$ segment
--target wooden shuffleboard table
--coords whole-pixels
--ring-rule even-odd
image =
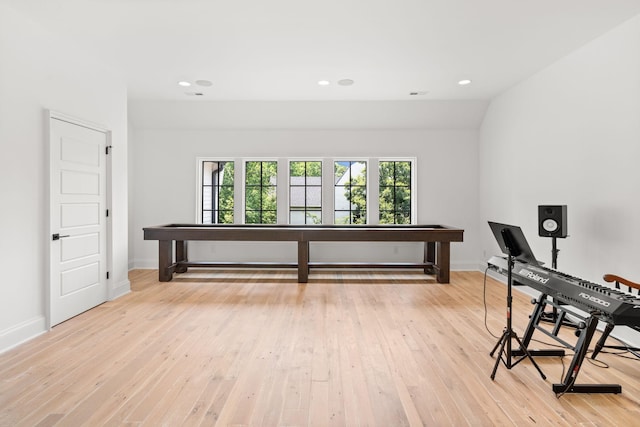
[[[174,273],[184,273],[191,267],[211,267],[298,268],[298,283],[307,283],[310,268],[418,268],[424,269],[425,274],[434,274],[438,283],[450,283],[450,242],[462,242],[464,230],[443,225],[273,225],[253,224],[249,225],[227,224],[169,224],[143,228],[145,240],[159,240],[159,281],[166,282],[172,280]],[[314,262],[309,259],[309,242],[424,242],[423,261],[418,263],[362,263]],[[187,241],[297,241],[297,263],[233,262],[189,262],[187,252]]]

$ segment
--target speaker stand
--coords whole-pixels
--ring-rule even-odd
[[[552,267],[554,270],[557,269],[557,259],[559,250],[557,248],[557,239],[554,235],[552,238]]]
[[[553,300],[555,304],[554,304],[551,312],[543,312],[539,320],[546,322],[555,324],[558,320],[558,310],[556,305],[561,303],[554,298]],[[557,237],[552,236],[552,268],[557,271],[557,261],[559,250],[557,247]],[[567,319],[563,318],[561,322],[562,326],[566,326],[576,328],[577,325]]]

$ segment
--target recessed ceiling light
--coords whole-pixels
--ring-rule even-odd
[[[354,80],[350,79],[343,79],[338,81],[338,84],[342,86],[349,86],[354,84]]]
[[[331,83],[327,80],[320,80],[319,82],[318,80],[318,85],[323,86],[327,86]]]
[[[470,84],[473,81],[469,79],[464,79],[459,81],[458,80],[458,84],[462,86]]]
[[[211,81],[207,80],[196,80],[196,84],[203,87],[209,87],[213,85],[213,84]]]
[[[178,85],[183,87],[187,87],[191,86],[191,83],[187,81],[180,81],[179,80]]]

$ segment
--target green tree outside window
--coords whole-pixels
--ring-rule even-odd
[[[245,163],[245,222],[248,224],[275,224],[277,221],[277,200],[276,196],[277,180],[277,162],[273,161],[249,161]]]
[[[294,224],[322,224],[322,162],[318,161],[290,161],[290,167],[289,198],[290,204],[289,219],[289,223]]]
[[[407,161],[381,161],[379,164],[379,222],[382,224],[411,224],[411,162]]]
[[[203,171],[202,175],[203,179],[202,194],[202,223],[226,224],[230,224],[234,222],[234,162],[216,161],[204,161],[202,164]]]
[[[334,190],[335,202],[335,207],[334,220],[335,224],[366,224],[367,220],[366,177],[366,162],[361,161],[334,162],[335,192]]]

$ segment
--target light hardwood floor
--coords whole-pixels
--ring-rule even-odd
[[[628,355],[601,354],[598,363],[585,363],[578,378],[580,383],[621,383],[623,394],[566,394],[557,398],[550,385],[561,380],[564,362],[558,357],[536,359],[548,378],[543,380],[528,360],[508,370],[501,364],[494,382],[489,377],[495,361],[489,355],[505,323],[506,287],[489,278],[486,291],[487,325],[495,337],[485,329],[482,272],[452,272],[451,284],[441,284],[417,272],[325,271],[311,274],[308,285],[296,283],[296,271],[196,271],[180,275],[170,283],[157,283],[155,270],[131,271],[132,293],[83,313],[24,345],[0,355],[0,426],[194,425],[273,426],[356,426],[575,425],[622,426],[640,425],[640,363]],[[514,329],[522,335],[531,309],[530,298],[514,290]]]

